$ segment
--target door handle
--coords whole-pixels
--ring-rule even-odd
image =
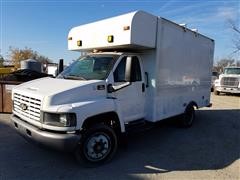
[[[145,83],[142,83],[142,92],[145,92]]]

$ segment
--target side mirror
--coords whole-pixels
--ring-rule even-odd
[[[114,89],[112,84],[108,84],[107,87],[107,92],[110,93],[114,92],[116,90]]]
[[[59,59],[58,68],[57,75],[61,73],[64,69],[64,60],[63,59]]]
[[[132,61],[132,57],[127,57],[126,61],[125,74],[125,81],[127,82],[131,82],[131,71]]]
[[[112,93],[122,89],[132,84],[130,83],[132,82],[125,82],[119,85],[115,86],[111,85],[113,84],[108,84],[107,87],[107,91],[108,93]]]

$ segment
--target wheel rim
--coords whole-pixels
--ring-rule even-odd
[[[90,161],[99,161],[104,159],[107,157],[111,150],[111,138],[106,133],[102,132],[95,133],[88,138],[85,144],[84,153],[86,158]]]

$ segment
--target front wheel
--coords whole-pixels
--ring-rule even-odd
[[[83,136],[75,152],[75,156],[78,162],[83,165],[86,166],[97,166],[102,164],[108,161],[113,157],[116,152],[118,144],[116,134],[113,129],[103,124],[98,124],[85,131],[83,135]]]

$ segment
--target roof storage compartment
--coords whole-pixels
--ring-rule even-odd
[[[68,36],[68,49],[76,51],[89,51],[95,49],[101,50],[106,49],[114,49],[135,48],[140,49],[155,48],[157,20],[157,17],[142,11],[137,11],[130,13],[110,18],[92,23],[79,26],[71,29]]]

